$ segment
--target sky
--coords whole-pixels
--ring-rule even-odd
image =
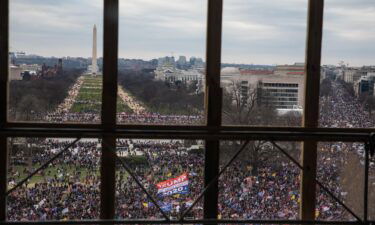
[[[305,56],[307,13],[307,0],[224,0],[223,23],[222,63],[269,64],[289,64],[305,61]],[[120,14],[119,57],[147,60],[165,56],[188,56],[205,57],[206,33],[207,0],[120,0]],[[10,0],[10,41],[11,51],[24,51],[29,54],[60,57],[65,56],[80,57],[90,57],[92,50],[92,28],[95,23],[98,28],[98,55],[102,55],[103,15],[103,0]],[[324,17],[322,59],[322,64],[330,64],[337,65],[341,60],[352,66],[375,65],[375,0],[326,0]]]

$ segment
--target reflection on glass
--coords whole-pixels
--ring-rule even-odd
[[[301,126],[301,122],[304,102],[304,85],[305,73],[304,62],[306,27],[307,1],[299,1],[291,0],[279,1],[275,0],[269,1],[254,0],[250,1],[240,0],[229,0],[224,2],[223,27],[223,46],[221,78],[221,84],[224,91],[222,120],[224,125],[265,126]]]
[[[118,114],[117,119],[119,123],[132,124],[186,125],[198,125],[204,123],[204,96],[205,74],[205,63],[202,58],[205,54],[205,39],[206,7],[207,1],[197,0],[189,1],[179,0],[171,2],[167,1],[143,1],[147,4],[141,4],[136,0],[120,0],[120,14],[119,81],[117,110]],[[154,12],[164,12],[159,14]]]
[[[77,0],[58,2],[50,2],[34,0],[15,0],[10,2],[10,63],[8,119],[12,121],[30,121],[59,123],[78,122],[85,123],[100,122],[102,77],[101,73],[102,61],[99,57],[101,46],[101,31],[103,3],[99,0],[82,2]]]
[[[375,23],[374,12],[375,14],[374,2],[370,0],[363,0],[359,2],[352,0],[345,1],[335,0],[329,0],[325,2],[324,17],[322,58],[320,104],[320,127],[345,128],[369,128],[375,126],[374,116],[375,102],[374,92],[375,70],[373,53],[375,49],[373,42],[375,31],[374,25]]]
[[[31,174],[74,141],[73,139],[55,138],[9,138],[8,141],[10,149],[8,172],[8,190],[12,190],[7,197],[7,219],[11,221],[30,221],[53,220],[94,219],[98,219],[100,210],[100,176],[99,172],[100,156],[100,146],[97,140],[93,139],[82,140],[78,142],[50,163],[42,170],[26,181],[23,185],[13,189],[19,182]]]
[[[167,216],[171,218],[178,219],[192,204],[203,189],[204,163],[204,146],[203,141],[175,140],[133,140],[122,139],[117,142],[117,154],[124,163],[130,167],[136,177],[150,194],[155,201],[149,198],[125,169],[121,162],[117,163],[116,182],[116,218],[125,219],[156,219],[160,219],[164,217],[155,204],[156,202]],[[186,218],[195,219],[202,219],[203,215],[203,206],[202,201],[199,201],[186,216]]]

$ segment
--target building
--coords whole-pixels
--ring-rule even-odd
[[[190,65],[192,68],[203,69],[204,67],[204,63],[202,58],[191,57],[190,60]]]
[[[303,93],[299,90],[303,90],[303,83],[299,81],[300,79],[293,77],[270,77],[268,78],[262,79],[259,83],[260,96],[259,100],[260,104],[269,104],[273,106],[277,109],[291,109],[302,108],[303,102]]]
[[[343,80],[348,83],[352,83],[352,84],[354,83],[361,78],[361,76],[359,72],[358,74],[358,69],[352,68],[345,68],[343,71]]]
[[[164,81],[172,83],[178,81],[184,82],[184,83],[193,81],[197,81],[205,79],[204,78],[204,72],[196,69],[182,70],[176,68],[170,67],[159,67],[154,71],[155,73],[155,79]]]
[[[21,67],[13,65],[11,65],[10,68],[9,80],[11,81],[14,80],[22,80],[22,75],[21,75],[23,70],[22,69]]]
[[[292,65],[280,65],[276,66],[275,70],[275,74],[284,75],[304,75],[305,73],[305,64],[303,63],[296,63]]]
[[[185,66],[187,63],[186,57],[184,56],[179,56],[179,59],[177,61],[177,65],[181,66]]]
[[[355,94],[358,97],[365,94],[372,95],[374,95],[375,93],[374,89],[375,87],[375,72],[370,72],[368,71],[364,74],[367,74],[362,76],[358,80],[354,82],[353,86]],[[364,73],[364,70],[362,70],[362,73]]]
[[[243,70],[233,67],[226,67],[221,70],[221,86],[229,91],[233,85],[239,86],[242,98],[247,99],[249,91],[258,91],[258,104],[271,104],[277,109],[298,109],[303,107],[304,95],[304,67],[300,65],[290,65],[276,66],[274,71],[268,70]]]
[[[163,67],[174,68],[176,64],[175,63],[175,59],[172,55],[172,57],[165,56],[167,57],[162,57],[158,59],[158,67]]]

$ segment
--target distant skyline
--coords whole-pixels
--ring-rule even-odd
[[[307,0],[224,0],[223,25],[222,63],[248,64],[290,64],[304,61],[306,34]],[[193,56],[205,58],[207,0],[176,0],[172,1],[160,0],[120,0],[120,14],[119,57],[125,58],[149,60],[155,58],[174,55],[177,59],[180,54],[189,57]],[[43,56],[53,56],[90,57],[92,50],[92,28],[95,23],[98,29],[98,57],[102,56],[103,14],[103,0],[67,0],[63,1],[47,0],[11,0],[10,5],[10,41],[11,51],[22,51]],[[342,60],[352,66],[375,65],[375,2],[371,0],[328,0],[325,5],[322,64],[331,64],[336,65]]]

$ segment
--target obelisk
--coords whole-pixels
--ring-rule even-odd
[[[93,32],[93,48],[92,61],[92,65],[91,70],[93,71],[91,71],[93,75],[96,75],[98,73],[97,58],[97,30],[96,25],[94,25]]]

